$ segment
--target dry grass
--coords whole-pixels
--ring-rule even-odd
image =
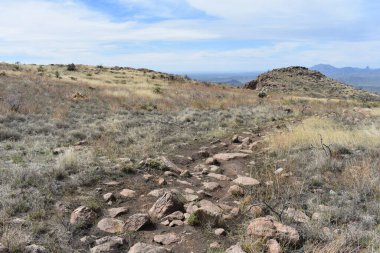
[[[288,150],[293,148],[306,147],[321,147],[321,137],[324,144],[342,146],[349,148],[357,148],[359,147],[374,148],[378,147],[380,140],[380,131],[379,127],[375,125],[361,126],[354,128],[340,124],[329,118],[312,117],[305,120],[300,124],[285,132],[272,135],[269,139],[270,145],[273,150]]]

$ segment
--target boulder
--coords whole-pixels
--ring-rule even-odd
[[[99,221],[97,226],[99,230],[109,233],[113,234],[117,233],[121,233],[124,232],[124,222],[120,220],[112,218],[105,218]]]
[[[97,214],[91,209],[85,206],[80,206],[71,213],[70,219],[70,223],[74,225],[74,224],[78,224],[86,226],[88,225],[92,225],[96,218],[97,218]]]
[[[139,213],[141,214],[135,214],[131,216],[125,221],[124,226],[124,231],[134,232],[139,230],[143,227],[149,224],[150,224],[150,219],[148,214],[143,214]]]
[[[165,233],[167,234],[155,235],[154,237],[154,241],[157,243],[164,245],[169,245],[180,241],[181,239],[180,237],[173,233]]]
[[[128,189],[123,189],[120,193],[121,196],[127,198],[132,198],[136,197],[136,192],[132,190]]]
[[[149,213],[150,217],[157,220],[162,218],[165,216],[177,211],[184,211],[183,204],[174,193],[170,192],[166,192],[163,196],[156,201],[149,211]]]
[[[297,230],[289,226],[287,226],[274,220],[274,218],[270,216],[266,216],[268,217],[263,217],[252,220],[248,226],[247,230],[247,234],[250,235],[262,237],[269,239],[277,239],[286,243],[291,243],[296,244],[300,240],[300,236]]]
[[[160,247],[139,242],[134,245],[129,249],[128,253],[171,253],[171,251],[162,247]]]

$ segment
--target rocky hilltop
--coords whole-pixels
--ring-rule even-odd
[[[296,67],[291,67],[276,69],[273,70],[260,75],[257,79],[250,82],[245,85],[245,88],[257,90],[265,89],[271,91],[277,91],[302,93],[304,95],[308,95],[316,97],[338,97],[367,99],[369,97],[373,97],[374,95],[368,92],[356,89],[350,86],[330,78],[317,71],[311,70],[305,67],[295,66]]]

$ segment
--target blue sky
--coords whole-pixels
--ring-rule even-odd
[[[167,72],[241,72],[268,69],[293,65],[311,66],[320,63],[327,63],[337,66],[380,67],[380,3],[372,0],[182,0],[1,0],[0,10],[0,61],[46,64],[51,63],[77,63],[97,65],[144,67]]]

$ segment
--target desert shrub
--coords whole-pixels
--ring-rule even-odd
[[[153,93],[157,94],[161,94],[162,93],[162,89],[160,85],[159,84],[155,84],[153,89]]]
[[[17,141],[21,139],[21,135],[17,132],[15,130],[7,129],[0,129],[0,141],[10,140],[13,141]]]
[[[60,74],[59,71],[56,71],[55,73],[55,77],[58,78],[60,78]]]
[[[67,66],[67,70],[70,71],[76,71],[77,69],[76,65],[73,63],[68,65]]]
[[[76,172],[78,169],[79,161],[78,163],[78,158],[74,151],[71,149],[69,149],[63,154],[59,157],[57,166],[59,170],[66,171],[70,174]]]

